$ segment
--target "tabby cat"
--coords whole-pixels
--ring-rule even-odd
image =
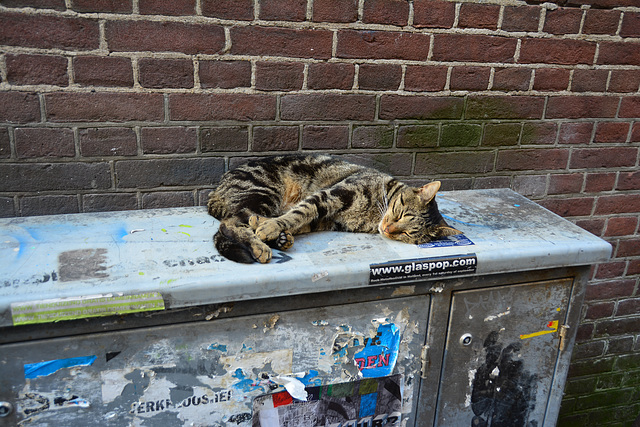
[[[217,188],[209,194],[208,212],[220,221],[220,227],[214,238],[215,247],[225,258],[244,263],[268,263],[272,256],[271,248],[285,250],[291,247],[294,241],[293,235],[315,231],[326,230],[372,233],[379,233],[390,239],[408,243],[417,244],[460,233],[446,224],[439,211],[434,198],[441,182],[436,181],[419,188],[413,188],[379,171],[323,155],[317,156],[292,155],[265,158],[251,161],[225,174]]]

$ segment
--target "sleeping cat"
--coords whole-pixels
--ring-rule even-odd
[[[382,172],[327,156],[290,155],[265,158],[254,160],[226,173],[216,189],[209,194],[208,213],[220,220],[220,227],[213,240],[219,253],[231,260],[243,263],[268,263],[272,256],[271,248],[286,250],[292,246],[295,235],[314,231],[331,230],[370,233],[379,233],[390,239],[413,244],[417,244],[461,233],[447,225],[440,214],[434,198],[441,182],[436,181],[419,188],[411,187]]]

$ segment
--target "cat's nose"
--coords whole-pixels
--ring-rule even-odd
[[[383,231],[388,235],[394,235],[399,233],[402,231],[394,224],[389,224],[385,226]]]

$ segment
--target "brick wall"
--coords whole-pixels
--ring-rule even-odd
[[[439,178],[447,190],[510,187],[614,244],[614,259],[594,268],[561,417],[561,425],[628,425],[640,414],[640,239],[638,232],[640,209],[640,3],[636,0],[566,0],[543,4],[498,0],[488,4],[428,0],[0,0],[0,217],[199,205],[223,172],[248,156],[300,151],[338,153],[414,182]]]

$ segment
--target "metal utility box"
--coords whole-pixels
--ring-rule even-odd
[[[189,208],[6,219],[0,221],[0,426],[18,425],[111,426],[375,426],[555,425],[590,266],[610,257],[610,245],[509,190],[446,192],[438,196],[440,211],[465,235],[418,246],[389,241],[378,235],[325,232],[296,237],[296,244],[286,253],[276,251],[270,265],[243,265],[230,262],[216,253],[211,239],[218,223],[201,208]]]

